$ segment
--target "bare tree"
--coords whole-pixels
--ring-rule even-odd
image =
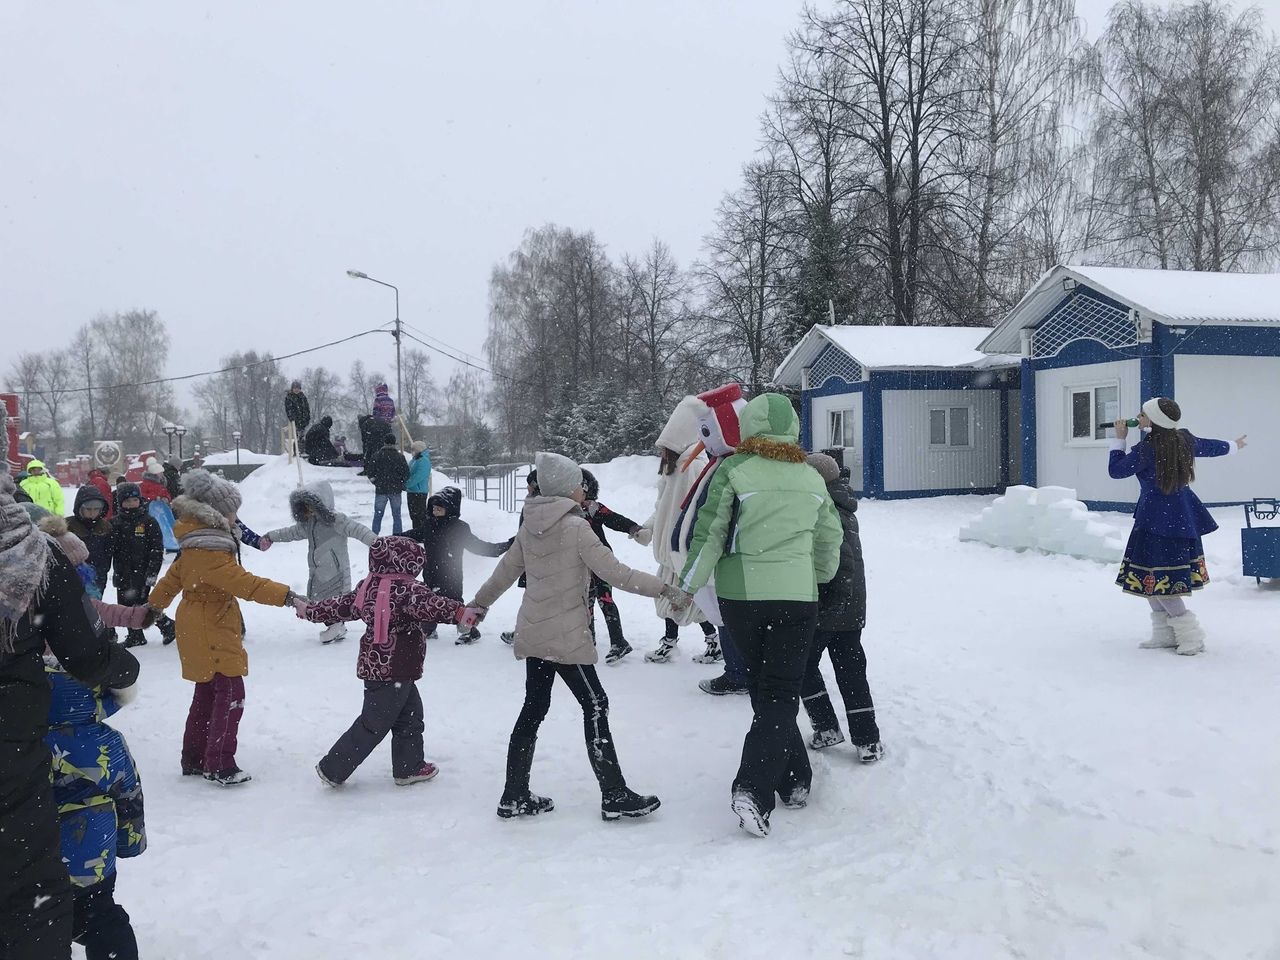
[[[622,270],[639,311],[627,334],[636,343],[645,371],[644,385],[655,399],[667,399],[680,373],[680,357],[687,347],[686,339],[692,331],[689,310],[690,291],[688,281],[665,243],[655,239],[640,260],[627,256],[623,258]]]
[[[430,357],[424,352],[417,349],[411,349],[404,354],[402,368],[402,396],[397,399],[400,411],[411,428],[425,423],[436,397],[436,386],[431,374]]]
[[[718,211],[716,230],[707,239],[708,260],[698,271],[705,292],[707,320],[721,349],[752,393],[761,390],[786,347],[785,290],[780,277],[786,257],[785,214],[786,202],[785,173],[769,158],[747,165],[740,190],[724,199]]]
[[[34,433],[39,434],[45,422],[40,414],[39,393],[45,361],[43,354],[34,352],[20,353],[13,359],[6,381],[7,388],[20,397],[20,417],[25,429]]]

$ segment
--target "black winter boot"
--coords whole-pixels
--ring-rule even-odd
[[[171,645],[176,639],[176,621],[166,616],[157,619],[156,624],[162,635],[162,641],[163,645]]]
[[[610,821],[624,818],[639,818],[649,815],[660,807],[660,801],[658,797],[650,795],[642,796],[625,787],[611,789],[603,794],[601,808],[602,821]]]
[[[554,800],[527,792],[522,795],[510,798],[505,796],[501,799],[496,811],[499,818],[508,819],[536,816],[554,810]]]
[[[131,648],[147,644],[147,639],[141,630],[132,629],[128,631],[127,637],[124,643],[124,647]]]

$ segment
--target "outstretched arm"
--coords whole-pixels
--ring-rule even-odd
[[[304,619],[314,623],[329,625],[340,622],[348,622],[362,619],[355,607],[355,593],[353,591],[341,596],[308,604],[303,615]]]
[[[496,557],[503,556],[508,550],[512,541],[506,541],[499,543],[491,543],[480,538],[471,531],[470,526],[466,525],[464,541],[464,548],[470,552],[481,556]]]
[[[608,547],[604,546],[586,522],[582,519],[578,533],[579,555],[592,573],[619,590],[656,598],[662,593],[664,584],[657,577],[630,567],[620,561]]]
[[[525,563],[521,542],[518,536],[509,550],[507,550],[489,578],[476,594],[474,604],[488,609],[525,571]]]

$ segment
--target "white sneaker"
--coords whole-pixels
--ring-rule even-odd
[[[671,640],[664,637],[657,649],[646,654],[644,658],[646,662],[657,663],[665,663],[670,662],[673,658],[676,647],[677,641]]]
[[[345,623],[339,622],[328,627],[320,634],[319,639],[322,644],[327,644],[340,641],[346,637],[347,630]]]

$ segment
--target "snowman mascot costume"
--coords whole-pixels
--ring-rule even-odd
[[[703,406],[700,411],[690,403],[686,412],[696,413],[696,440],[682,459],[678,486],[674,477],[668,478],[675,489],[683,489],[684,495],[679,504],[679,512],[668,528],[660,526],[655,529],[655,548],[660,537],[665,540],[669,559],[677,563],[674,576],[677,582],[682,560],[686,559],[699,511],[705,502],[712,478],[723,460],[734,453],[740,439],[739,416],[746,403],[739,384],[728,384],[698,395],[695,399]],[[694,617],[703,618],[718,627],[723,627],[713,580],[695,596],[683,622],[688,623]],[[731,641],[722,634],[720,641],[726,661],[726,677],[700,683],[705,692],[724,693],[745,691],[745,681],[727,679],[731,659],[737,661]],[[707,689],[706,683],[712,683],[715,689]]]

